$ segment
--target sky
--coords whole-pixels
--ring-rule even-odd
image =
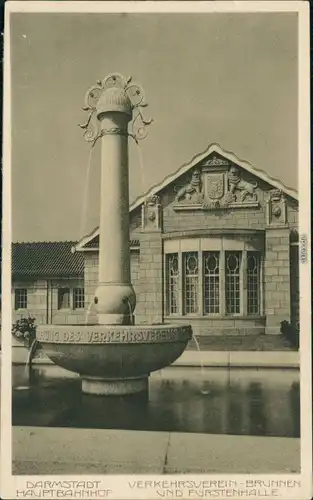
[[[132,200],[207,148],[212,143],[218,143],[223,149],[230,151],[293,188],[297,188],[297,107],[298,103],[297,44],[297,13],[128,14],[90,14],[12,13],[11,18],[12,142],[12,241],[39,241],[76,240],[93,229],[99,222],[100,148],[96,145],[91,160],[91,174],[87,183],[86,176],[90,145],[83,138],[79,125],[86,117],[82,109],[86,90],[109,73],[116,72],[129,76],[142,85],[149,105],[144,112],[154,119],[147,136],[140,144],[140,151],[130,139],[130,196]],[[84,193],[87,192],[87,211],[83,213]]]

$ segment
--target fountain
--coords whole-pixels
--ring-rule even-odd
[[[94,299],[94,304],[97,312],[98,324],[72,325],[42,325],[37,328],[37,339],[41,344],[49,358],[56,364],[66,369],[80,374],[82,381],[82,391],[87,394],[108,395],[122,395],[139,393],[148,390],[148,379],[151,372],[164,368],[172,363],[183,353],[192,334],[190,325],[168,324],[134,325],[134,315],[136,296],[130,280],[128,137],[132,137],[136,142],[146,136],[146,128],[153,121],[144,119],[142,109],[145,105],[143,90],[130,79],[117,74],[111,74],[87,91],[84,109],[89,113],[87,121],[83,126],[85,139],[95,145],[96,141],[101,140],[101,182],[99,266],[99,280]],[[132,133],[127,130],[132,123]]]

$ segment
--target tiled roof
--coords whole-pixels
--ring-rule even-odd
[[[84,272],[84,255],[79,252],[72,253],[72,249],[76,242],[32,242],[28,243],[12,243],[12,272],[13,276],[24,276],[57,277],[82,277]]]

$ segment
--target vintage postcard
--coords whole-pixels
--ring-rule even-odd
[[[252,2],[98,2],[8,1],[5,6],[3,152],[3,224],[1,335],[1,499],[103,498],[108,499],[310,499],[312,495],[310,209],[309,3],[304,1]]]

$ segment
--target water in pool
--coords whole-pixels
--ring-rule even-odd
[[[170,367],[150,375],[149,396],[107,397],[100,397],[81,394],[80,379],[56,366],[33,366],[30,378],[28,372],[23,366],[13,366],[12,425],[25,426],[39,426],[85,428],[142,430],[222,434],[300,437],[300,406],[299,371],[290,369],[230,369],[222,368]]]

